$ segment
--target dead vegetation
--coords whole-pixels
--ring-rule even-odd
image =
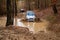
[[[0,40],[60,40],[60,37],[55,34],[54,32],[50,32],[46,33],[43,31],[39,31],[39,32],[35,34],[31,33],[28,29],[23,27],[19,27],[9,26],[8,28],[4,27],[0,27]]]
[[[19,28],[12,26],[14,27],[9,26],[8,28],[4,27],[6,28],[2,27],[0,30],[0,40],[33,40],[33,39],[32,32],[31,34],[27,28],[25,28],[19,27]]]

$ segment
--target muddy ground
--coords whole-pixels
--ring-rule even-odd
[[[34,34],[30,32],[27,28],[22,27],[18,27],[10,26],[8,28],[4,27],[0,27],[0,40],[60,40],[60,33],[56,34],[55,32],[47,31],[49,32],[40,31]]]
[[[6,17],[0,17],[0,40],[60,40],[60,15],[57,16],[54,16],[54,17],[49,17],[47,18],[47,21],[45,21],[47,16],[44,15],[44,16],[42,14],[44,21],[42,20],[42,22],[34,22],[35,26],[34,26],[35,27],[34,29],[35,29],[36,33],[33,33],[33,32],[29,31],[29,29],[27,27],[19,27],[19,26],[8,26],[8,27],[5,26],[6,23]],[[28,24],[28,22],[23,22],[26,25]],[[52,13],[50,11],[48,11],[48,8],[47,11],[48,13],[47,14],[49,13]],[[29,23],[31,26],[33,23],[32,22]],[[43,12],[41,13],[46,13],[46,11]],[[51,14],[49,14],[50,16]],[[52,20],[54,18],[54,20]],[[54,17],[56,17],[54,18]],[[55,19],[56,18],[56,20]],[[48,22],[49,21],[49,23]],[[52,21],[54,21],[52,22]],[[47,25],[47,24],[49,24]],[[50,20],[51,19],[51,20]],[[52,20],[52,21],[51,20]],[[41,30],[41,31],[40,31]]]

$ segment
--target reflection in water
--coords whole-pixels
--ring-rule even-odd
[[[21,21],[21,19],[17,19],[17,26],[25,27],[25,26]]]
[[[30,22],[28,22],[27,28],[28,26],[29,30],[34,32],[34,27],[35,23],[33,22],[31,26]]]
[[[34,22],[31,26],[29,22],[28,23],[26,26],[23,22],[22,23],[20,18],[15,19],[17,20],[14,19],[14,25],[22,27],[27,27],[29,30],[34,32],[34,24],[35,24]],[[15,23],[16,21],[16,25]]]
[[[28,29],[34,33],[37,33],[39,31],[46,31],[46,28],[49,24],[49,22],[45,20],[44,20],[41,22],[22,22],[20,18],[16,18],[14,25],[16,22],[16,26],[25,27],[29,28]]]

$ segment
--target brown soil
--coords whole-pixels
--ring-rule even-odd
[[[21,27],[13,26],[4,27],[6,22],[6,20],[0,20],[0,40],[60,40],[60,21],[59,23],[60,19],[60,16],[57,16],[57,20],[56,20],[52,23],[49,25],[48,26],[46,29],[47,29],[47,32],[43,31],[40,31],[34,34],[30,32],[28,28]],[[36,27],[37,29],[35,30],[42,28],[40,27]],[[40,25],[37,24],[35,25],[42,26],[39,24]],[[45,23],[41,23],[45,25],[46,21]],[[45,18],[45,17],[46,16],[42,17]],[[4,19],[3,16],[2,19]],[[49,13],[51,12],[46,12]],[[3,24],[4,22],[4,26]],[[47,9],[47,11],[48,11],[48,10]],[[44,11],[44,13],[45,13],[45,12]]]
[[[43,31],[41,31],[35,34],[29,32],[27,28],[20,27],[18,28],[19,27],[9,26],[8,28],[4,27],[0,27],[0,40],[60,40],[60,37],[55,34],[54,32],[50,32],[46,33]]]

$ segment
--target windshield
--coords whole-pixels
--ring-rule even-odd
[[[34,12],[30,11],[27,11],[27,15],[30,16],[34,16]]]
[[[33,13],[29,13],[26,15],[33,16],[35,15]]]

